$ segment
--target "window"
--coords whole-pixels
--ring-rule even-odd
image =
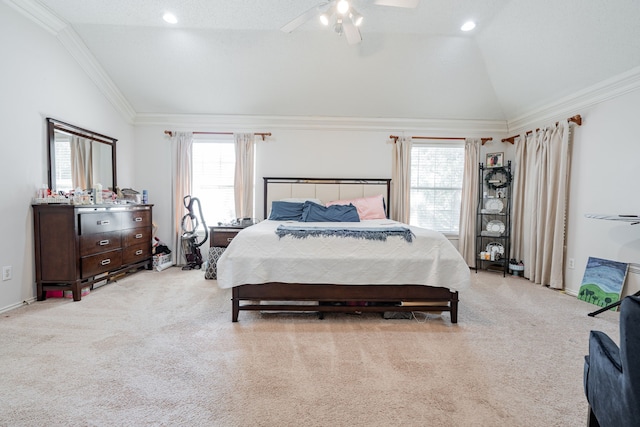
[[[191,196],[199,199],[201,204],[204,218],[207,226],[217,225],[218,222],[227,222],[235,217],[234,183],[235,163],[235,149],[233,141],[225,140],[194,140],[192,148],[192,161],[193,171],[192,192]],[[196,205],[194,214],[199,217]]]
[[[410,220],[410,224],[425,228],[432,229],[447,234],[457,235],[459,231],[459,225],[461,198],[464,164],[464,146],[460,144],[453,145],[447,144],[429,145],[412,145],[411,162]]]
[[[71,147],[69,138],[65,135],[56,132],[55,140],[54,163],[51,168],[54,169],[54,175],[52,178],[53,182],[52,183],[53,189],[62,189],[60,190],[74,189],[72,180],[71,153]]]

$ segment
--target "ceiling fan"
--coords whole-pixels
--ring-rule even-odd
[[[353,1],[345,0],[332,0],[328,1],[323,1],[295,18],[293,20],[281,27],[281,31],[289,33],[317,15],[324,26],[332,27],[334,31],[340,35],[344,34],[347,40],[348,44],[353,45],[361,42],[362,38],[360,32],[359,27],[363,20],[363,16],[352,6]],[[416,8],[420,0],[373,0],[372,3],[376,5],[406,8]]]

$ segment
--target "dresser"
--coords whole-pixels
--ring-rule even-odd
[[[95,205],[85,206],[33,204],[37,300],[45,300],[47,290],[71,290],[75,301],[81,300],[81,289],[97,282],[106,280],[144,268],[150,269],[152,265],[152,205]]]

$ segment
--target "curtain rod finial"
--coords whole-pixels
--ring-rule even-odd
[[[583,125],[582,124],[582,118],[580,114],[579,114],[569,118],[570,123],[571,122],[572,122],[576,123],[579,126]]]

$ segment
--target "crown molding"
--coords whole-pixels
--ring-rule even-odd
[[[530,128],[537,127],[544,123],[548,123],[567,118],[593,106],[636,90],[640,89],[640,66],[598,83],[554,102],[533,110],[516,118],[508,120],[507,126],[510,134]]]
[[[57,16],[50,10],[36,0],[3,0],[10,6],[55,36],[81,67],[111,104],[119,111],[128,123],[134,123],[136,112],[93,55],[76,32],[72,28],[69,24]]]
[[[165,114],[159,114],[139,113],[134,123],[137,126],[150,126],[154,125],[177,128],[181,130],[219,130],[232,131],[301,130],[352,131],[415,132],[427,132],[431,135],[446,136],[453,134],[457,136],[469,136],[504,135],[507,130],[505,121],[485,120],[445,120],[423,119],[383,118],[312,116],[211,115]]]
[[[53,35],[57,35],[59,31],[63,30],[68,24],[57,16],[50,10],[40,3],[34,0],[4,0],[5,3],[46,30]]]

